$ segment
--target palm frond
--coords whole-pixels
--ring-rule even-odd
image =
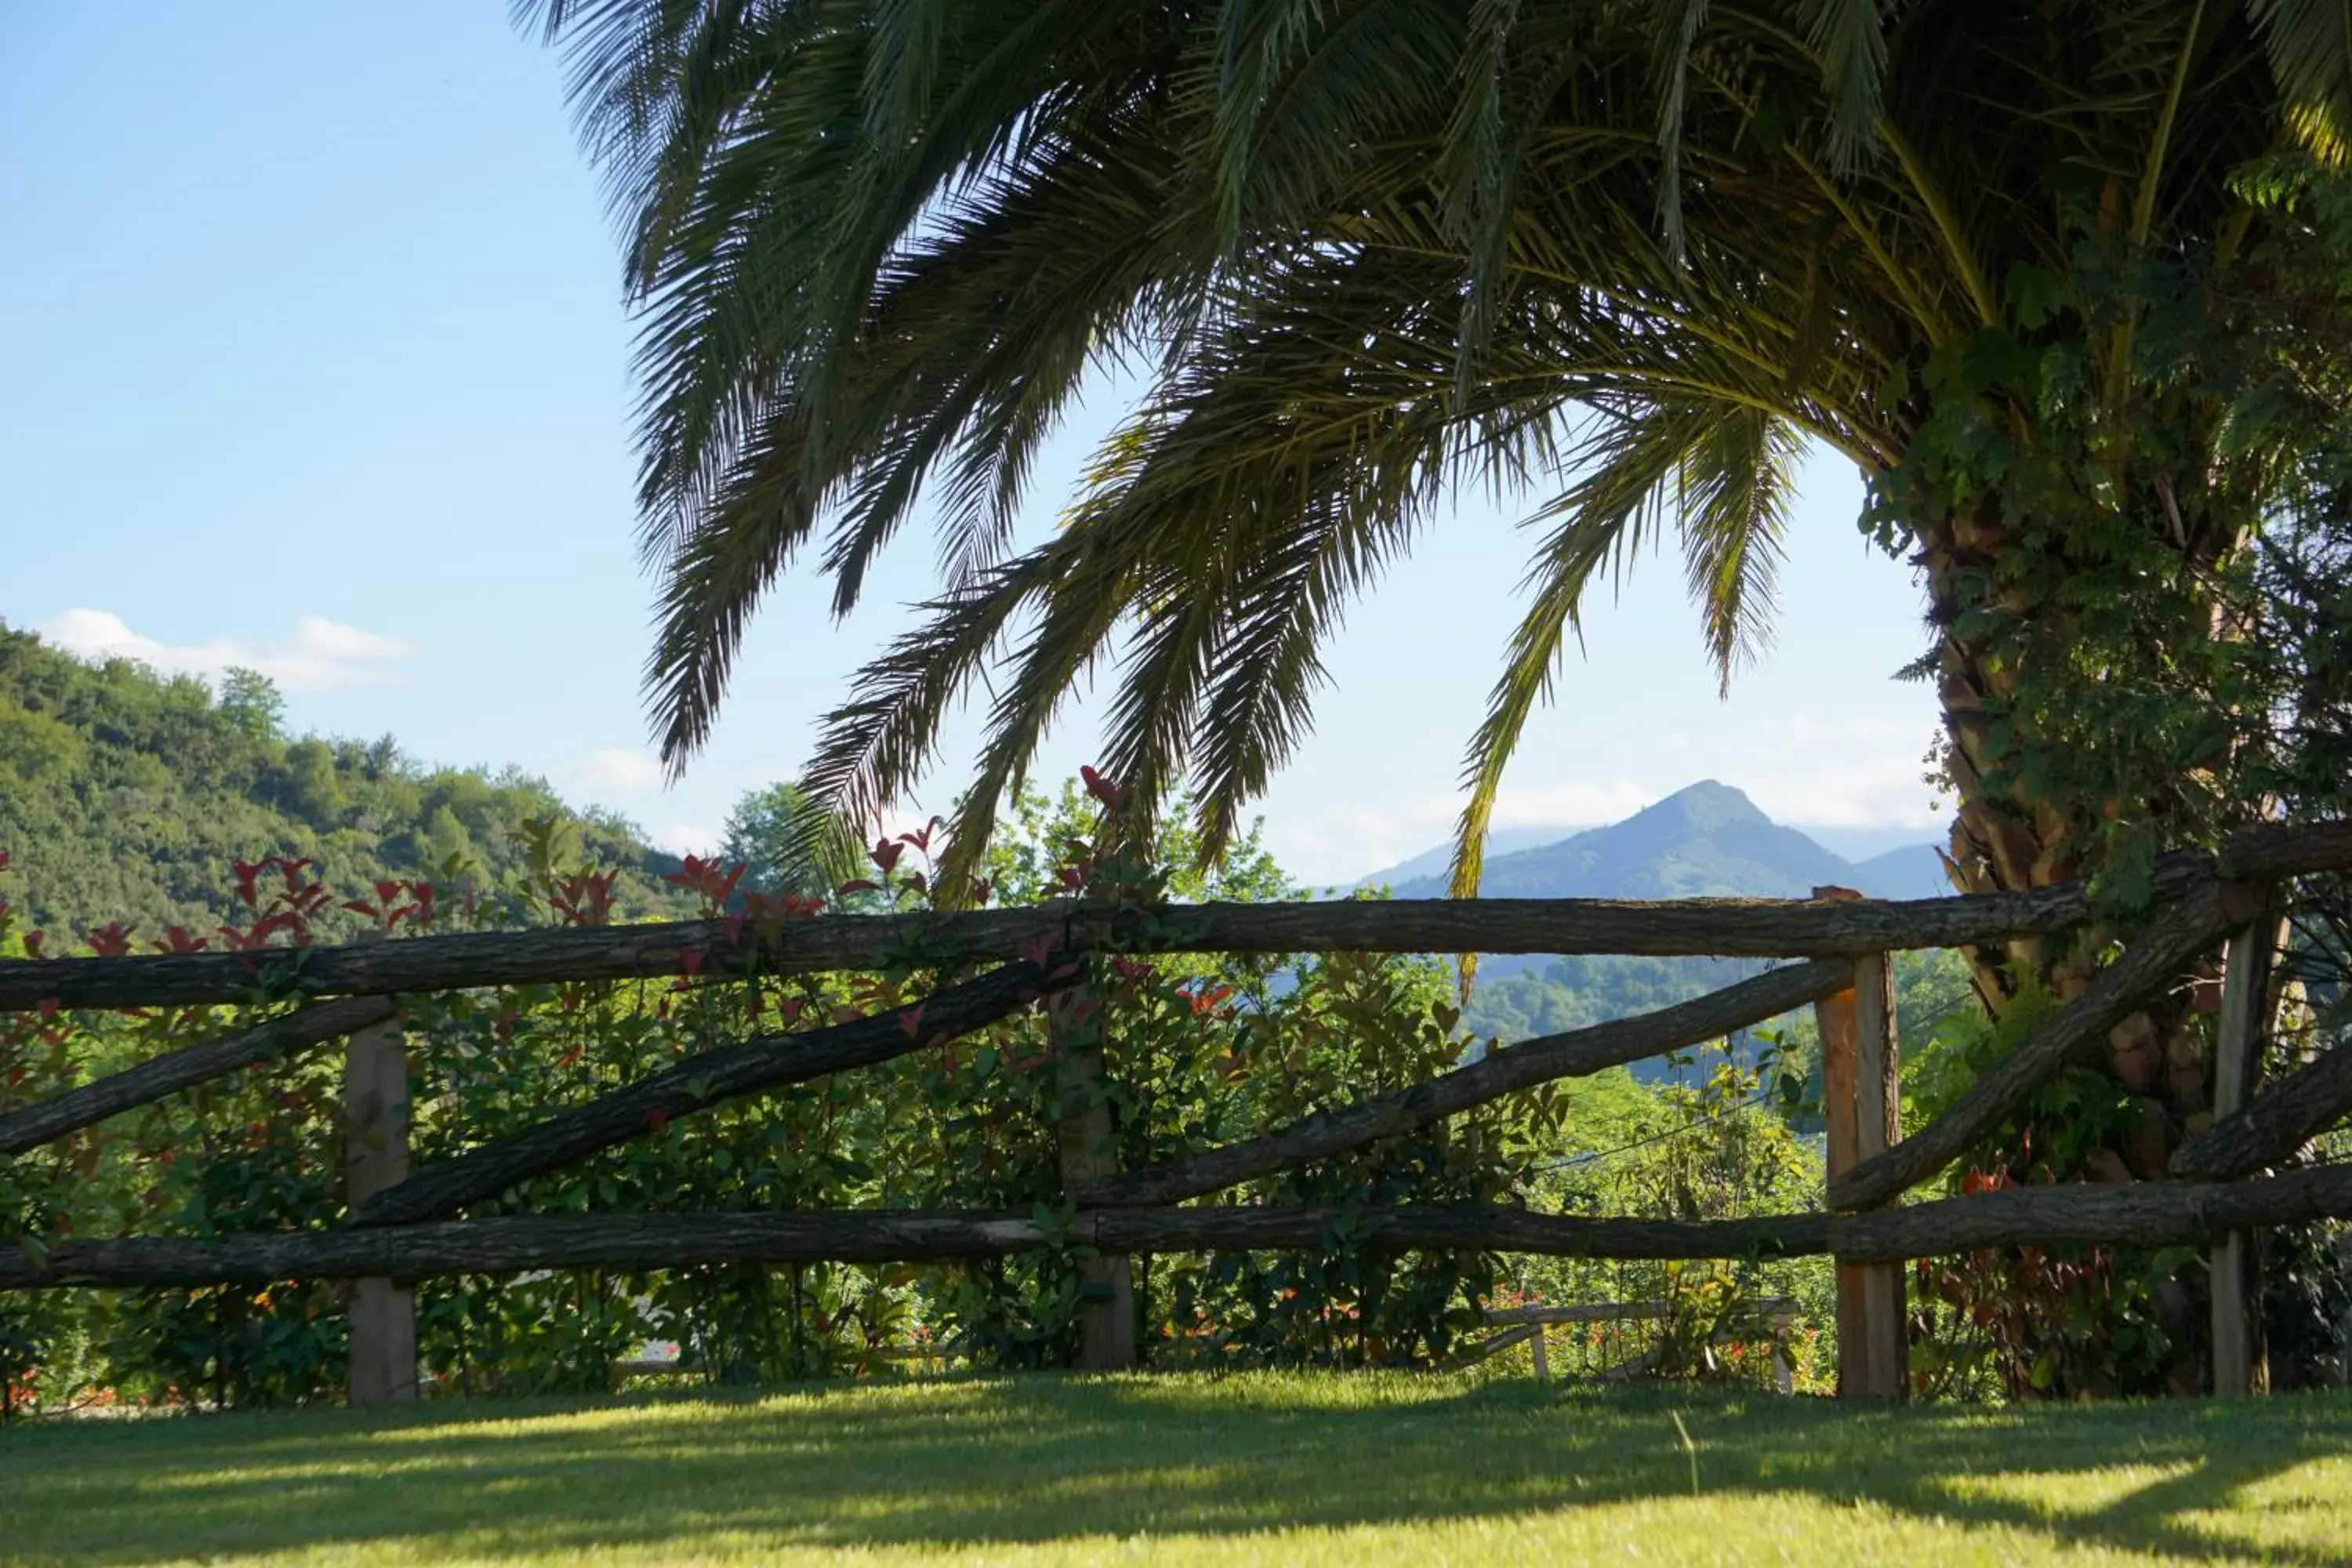
[[[1453,897],[1475,897],[1483,873],[1484,849],[1505,772],[1536,706],[1549,700],[1568,634],[1578,626],[1586,594],[1598,576],[1638,553],[1667,516],[1676,482],[1720,420],[1743,413],[1703,403],[1636,404],[1595,416],[1592,427],[1570,452],[1569,464],[1583,470],[1579,479],[1528,521],[1552,523],[1522,584],[1529,602],[1509,641],[1504,668],[1490,694],[1486,716],[1470,742],[1462,779],[1468,795],[1458,826],[1450,883]]]
[[[1108,757],[1157,792],[1192,777],[1213,848],[1307,729],[1325,639],[1464,488],[1559,489],[1529,577],[1530,601],[1468,756],[1459,886],[1473,886],[1496,789],[1593,580],[1672,517],[1718,671],[1752,654],[1767,627],[1796,444],[1815,439],[1872,470],[1897,461],[1921,413],[1917,373],[1930,356],[2006,318],[1997,284],[2021,267],[2063,274],[2086,232],[2124,226],[2155,255],[2188,251],[2243,215],[2226,175],[2294,129],[2335,156],[2352,121],[2352,22],[2318,0],[1965,6],[1885,0],[520,0],[515,15],[563,48],[580,130],[622,223],[626,284],[640,311],[641,548],[663,585],[648,698],[673,769],[706,738],[759,597],[812,544],[841,609],[857,603],[877,552],[928,510],[945,586],[829,720],[809,777],[845,813],[868,815],[933,766],[943,716],[997,676],[976,783],[961,797],[956,853],[970,858],[1076,681],[1114,664]],[[1140,402],[1053,541],[1013,552],[1036,452],[1110,364],[1148,374]]]
[[[1676,480],[1675,500],[1689,590],[1701,613],[1706,647],[1717,664],[1719,686],[1727,696],[1736,666],[1759,655],[1769,638],[1794,471],[1802,444],[1786,423],[1752,408],[1721,409],[1687,449]]]
[[[2352,153],[2352,10],[2340,0],[2248,0],[2248,8],[2259,31],[2294,127],[2306,147],[2328,163],[2340,163]]]
[[[1830,165],[1841,174],[1850,174],[1876,147],[1876,124],[1881,115],[1886,47],[1882,0],[1806,0],[1798,7],[1807,40],[1818,58],[1827,103],[1827,148]]]

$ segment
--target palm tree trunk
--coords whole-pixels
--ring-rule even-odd
[[[2007,779],[1996,724],[2003,704],[2015,696],[2021,674],[2015,663],[1957,631],[1965,584],[1979,586],[1990,578],[1996,555],[2013,545],[2010,531],[1999,522],[1958,518],[1925,531],[1920,558],[1927,572],[1931,618],[1941,629],[1937,672],[1944,722],[1944,766],[1958,797],[1947,862],[1952,881],[1964,893],[2029,889],[2076,879],[2091,869],[2090,829],[2119,809],[2114,799],[2035,798]],[[2146,1103],[2140,1127],[2115,1154],[2132,1175],[2158,1177],[2185,1121],[2210,1110],[2210,1055],[2187,1008],[2176,1001],[2134,1016],[2112,1031],[2101,1066],[2110,1078]],[[2103,933],[2093,931],[1980,948],[1968,953],[1983,999],[1997,1018],[2027,984],[2038,985],[2061,1002],[2079,994],[2094,973]],[[2082,744],[2101,745],[2103,737],[2084,736]]]
[[[2004,752],[2003,713],[2026,679],[2012,640],[2003,648],[1962,628],[1984,626],[1986,608],[2032,617],[2036,646],[2061,648],[2067,634],[2044,607],[2001,604],[1996,560],[2019,545],[2010,526],[1981,515],[1950,519],[1921,530],[1917,562],[1927,571],[1931,621],[1940,631],[1936,668],[1944,722],[1941,763],[1958,799],[1946,869],[1960,892],[2022,889],[2073,879],[2096,869],[2095,830],[2126,808],[2118,798],[2056,798],[2026,791]],[[2168,996],[2115,1027],[2095,1066],[2118,1090],[2127,1111],[2095,1142],[2067,1138],[2049,1121],[2032,1130],[2032,1146],[2004,1152],[2013,1176],[2044,1164],[2057,1179],[2117,1183],[2160,1179],[2174,1146],[2210,1120],[2213,1087],[2210,1053],[2193,1003],[2218,998],[2218,986],[2200,985]],[[1996,1020],[2032,988],[2067,1001],[2086,986],[2111,931],[2094,931],[1974,949],[1967,953],[1981,997]],[[2209,1330],[2198,1303],[2202,1276],[2160,1281],[2147,1304],[2172,1342],[2161,1363],[2123,1384],[2058,1385],[2053,1393],[2199,1392]],[[2159,788],[2135,806],[2178,832],[2189,815],[2181,797]],[[2216,610],[2180,631],[2189,638],[2230,635]],[[2084,734],[2082,746],[2110,745],[2112,735]],[[2218,952],[2199,979],[2218,974]]]

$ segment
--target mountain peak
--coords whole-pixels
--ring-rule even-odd
[[[1848,864],[1797,831],[1774,823],[1743,791],[1709,778],[1685,787],[1618,823],[1488,860],[1481,891],[1491,897],[1605,897],[1665,899],[1730,895],[1803,897],[1816,885],[1840,881]],[[1444,891],[1438,879],[1430,877],[1396,885],[1398,896],[1438,896]]]
[[[1742,790],[1709,778],[1684,787],[1616,826],[1622,826],[1650,819],[1679,822],[1697,831],[1716,830],[1739,824],[1771,824],[1771,820]]]
[[[1820,885],[1856,886],[1874,896],[1926,897],[1943,891],[1940,866],[1930,845],[1906,845],[1860,863],[1850,862],[1799,830],[1776,823],[1738,787],[1709,778],[1684,787],[1614,825],[1576,832],[1560,828],[1551,841],[1510,848],[1499,834],[1490,842],[1481,892],[1490,897],[1677,899],[1713,896],[1803,898]],[[1402,898],[1444,897],[1449,850],[1441,847],[1378,878]]]

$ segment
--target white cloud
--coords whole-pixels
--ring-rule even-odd
[[[1349,880],[1453,840],[1466,796],[1458,792],[1420,795],[1386,808],[1332,805],[1311,813],[1269,812],[1266,826],[1269,844],[1286,868],[1304,868],[1309,881],[1327,875]],[[1534,787],[1506,785],[1497,795],[1493,821],[1495,827],[1559,826],[1564,834],[1577,826],[1611,823],[1633,814],[1665,794],[1626,779]]]
[[[387,678],[376,665],[408,658],[412,651],[404,641],[310,615],[299,616],[292,637],[267,644],[221,637],[194,644],[168,644],[136,632],[113,612],[77,606],[34,628],[47,643],[83,658],[127,658],[166,674],[187,674],[215,683],[229,668],[247,668],[269,678],[289,692],[311,692]]]
[[[663,771],[658,760],[635,748],[601,748],[591,752],[579,774],[579,784],[585,790],[613,795],[634,795],[648,794],[659,789],[665,784]]]
[[[1626,778],[1588,783],[1572,783],[1540,788],[1506,786],[1497,792],[1493,821],[1496,827],[1568,824],[1605,824],[1623,819],[1660,798],[1660,794]]]
[[[1904,721],[1876,718],[1829,719],[1800,713],[1736,737],[1741,748],[1737,761],[1726,761],[1717,776],[1743,787],[1766,814],[1785,824],[1845,827],[1934,826],[1948,821],[1951,803],[1938,798],[1922,778],[1931,731]]]
[[[675,855],[708,856],[715,852],[723,837],[722,830],[718,826],[705,823],[674,823],[648,829],[648,839],[656,847]]]

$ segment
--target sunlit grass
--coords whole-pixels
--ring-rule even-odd
[[[322,1413],[36,1425],[0,1434],[0,1560],[12,1563],[788,1562],[852,1551],[864,1561],[1278,1563],[1620,1561],[1690,1563],[2352,1562],[2352,1401],[2339,1397],[2010,1411],[1864,1411],[1775,1396],[1560,1390],[1523,1384],[1360,1374],[1084,1380],[1042,1377],[593,1404],[437,1404],[389,1415]],[[1676,1416],[1696,1447],[1697,1496]]]

